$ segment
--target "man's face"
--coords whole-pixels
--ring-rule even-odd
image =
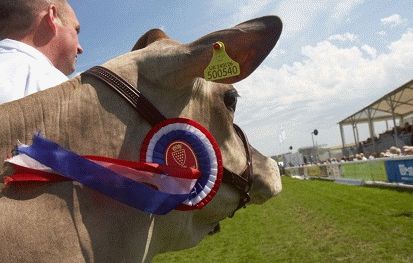
[[[68,75],[75,71],[75,66],[78,54],[82,54],[83,50],[79,43],[78,34],[80,30],[80,25],[78,20],[72,8],[69,6],[64,10],[63,10],[65,18],[63,22],[58,24],[58,28],[56,37],[57,39],[57,44],[56,48],[57,56],[56,67],[65,74]]]

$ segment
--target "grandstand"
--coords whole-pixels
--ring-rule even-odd
[[[400,87],[382,97],[376,101],[339,122],[342,139],[342,146],[326,148],[310,147],[299,149],[297,153],[290,153],[282,155],[283,161],[281,168],[281,174],[303,178],[321,178],[347,184],[368,185],[413,189],[413,155],[411,151],[401,151],[402,146],[413,144],[413,79]],[[345,144],[343,126],[351,125],[354,137],[354,143]],[[370,137],[360,142],[357,124],[368,125]],[[375,123],[386,121],[386,130],[380,134],[375,134]],[[393,122],[390,130],[387,122]]]
[[[413,141],[412,135],[413,115],[413,79],[398,88],[380,98],[369,105],[344,119],[338,123],[340,127],[342,141],[343,155],[347,156],[359,153],[375,154],[384,151],[392,146],[401,147],[405,145],[412,145]],[[343,127],[348,125],[352,127],[354,138],[354,146],[346,147],[346,143],[344,135]],[[385,121],[387,127],[389,120],[393,125],[393,129],[389,129],[382,134],[376,135],[374,123],[379,121]],[[367,123],[370,137],[364,141],[360,141],[357,124]]]

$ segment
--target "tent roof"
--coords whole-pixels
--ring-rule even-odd
[[[371,118],[374,121],[385,120],[392,119],[392,107],[394,110],[395,117],[404,117],[413,114],[413,79],[400,87],[385,95],[371,104],[357,112],[339,122],[340,125],[349,125],[355,123],[361,123],[369,121],[368,115],[370,110]]]

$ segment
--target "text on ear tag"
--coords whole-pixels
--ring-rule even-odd
[[[204,78],[207,80],[214,80],[223,79],[239,75],[240,73],[240,68],[239,63],[231,59],[228,55],[225,50],[225,46],[223,42],[217,42],[213,44],[213,55],[211,60],[209,64],[204,71]]]

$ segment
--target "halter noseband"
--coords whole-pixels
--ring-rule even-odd
[[[114,90],[120,95],[149,123],[153,126],[167,119],[159,110],[136,89],[118,75],[106,68],[100,66],[96,66],[82,73],[82,75],[90,75],[102,81]],[[233,123],[233,127],[243,143],[245,150],[247,161],[245,169],[240,175],[233,173],[224,167],[223,176],[223,182],[234,186],[239,192],[241,196],[239,204],[235,211],[230,216],[232,218],[236,211],[245,206],[250,200],[249,192],[252,184],[252,176],[253,172],[251,154],[249,144],[246,136],[239,126]]]

